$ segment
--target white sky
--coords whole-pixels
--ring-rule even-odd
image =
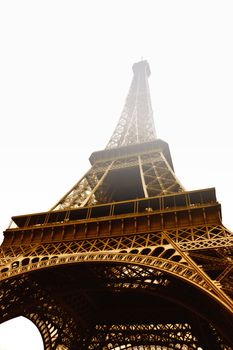
[[[8,226],[11,216],[48,210],[74,185],[89,167],[88,158],[91,152],[105,148],[119,118],[132,78],[132,64],[143,57],[148,60],[152,73],[149,81],[157,135],[169,143],[176,174],[187,190],[216,187],[217,197],[222,206],[223,222],[228,228],[233,229],[233,219],[231,213],[232,199],[233,151],[232,128],[233,106],[233,2],[223,0],[150,0],[96,0],[75,1],[45,0],[35,1],[1,0],[0,5],[0,141],[1,175],[0,187],[1,203],[0,226],[1,232]],[[39,350],[43,348],[39,340],[35,340],[33,332],[22,320],[15,325],[12,320],[9,324],[14,336],[7,336],[7,324],[0,326],[0,350],[19,350]],[[33,343],[25,345],[26,338]]]

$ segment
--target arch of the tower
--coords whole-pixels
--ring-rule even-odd
[[[128,96],[118,124],[105,150],[92,153],[90,159],[91,169],[47,212],[12,217],[13,225],[4,232],[5,237],[0,249],[0,323],[21,315],[28,318],[37,326],[43,339],[44,350],[120,350],[124,349],[133,350],[233,350],[233,305],[229,295],[233,295],[231,266],[233,235],[224,228],[221,222],[221,208],[216,198],[214,189],[209,189],[186,192],[175,175],[168,144],[156,137],[152,115],[152,110],[147,79],[150,73],[149,65],[145,60],[133,65],[134,75]]]
[[[138,261],[118,261],[116,253],[114,259],[107,260],[107,254],[102,260],[77,263],[68,263],[62,262],[46,268],[35,270],[23,275],[16,276],[5,281],[3,288],[6,293],[3,297],[5,309],[1,321],[7,320],[22,314],[32,320],[38,328],[43,338],[45,350],[62,349],[124,349],[162,349],[222,349],[222,346],[230,346],[233,324],[226,309],[195,283],[191,283],[179,274],[172,273],[172,269],[161,268]],[[117,256],[127,256],[125,253]]]

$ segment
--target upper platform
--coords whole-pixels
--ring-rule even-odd
[[[109,161],[128,157],[137,155],[148,154],[154,152],[162,152],[171,168],[174,170],[171,156],[169,146],[166,142],[160,139],[155,139],[157,140],[153,141],[117,147],[118,148],[107,149],[99,151],[93,152],[89,158],[91,165],[93,165],[98,162]]]

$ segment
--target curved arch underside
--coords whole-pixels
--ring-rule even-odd
[[[38,328],[43,338],[45,350],[62,349],[112,349],[116,350],[125,349],[158,349],[162,347],[166,349],[222,349],[222,345],[229,350],[232,345],[233,320],[223,307],[200,289],[169,274],[149,267],[124,263],[108,262],[96,263],[69,264],[36,271],[3,281],[1,297],[3,304],[1,315],[2,322],[20,315],[24,315],[33,321]]]

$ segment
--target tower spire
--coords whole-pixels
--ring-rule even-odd
[[[147,60],[143,60],[134,64],[132,68],[134,74],[128,95],[121,116],[114,132],[105,150],[94,152],[89,159],[91,163],[92,167],[71,190],[64,195],[51,209],[52,210],[90,206],[98,204],[128,200],[138,198],[144,198],[180,192],[184,191],[184,189],[176,177],[174,172],[169,148],[167,143],[161,140],[157,139],[155,129],[151,102],[148,81],[150,74],[150,68]]]
[[[0,248],[0,323],[20,315],[27,317],[38,327],[44,342],[44,350],[67,349],[93,350],[98,349],[206,349],[233,349],[232,250],[233,234],[221,224],[221,208],[216,199],[214,188],[186,192],[175,176],[167,143],[156,138],[147,82],[150,71],[146,60],[133,65],[134,75],[128,98],[118,125],[106,149],[92,153],[90,158],[91,168],[69,192],[48,212],[16,216],[12,218],[15,225],[4,231],[4,241]]]
[[[141,143],[155,140],[156,136],[149,88],[148,82],[148,78],[150,75],[150,68],[148,63],[146,60],[142,60],[134,64],[132,68],[134,74],[130,88],[121,116],[112,136],[106,148],[109,149],[127,145]]]

